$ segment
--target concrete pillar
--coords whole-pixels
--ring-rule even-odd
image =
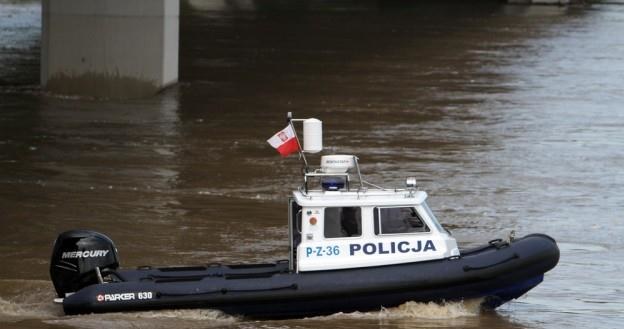
[[[91,96],[101,98],[137,98],[152,95],[168,85],[178,82],[179,0],[42,0],[41,83],[45,89],[61,94]]]

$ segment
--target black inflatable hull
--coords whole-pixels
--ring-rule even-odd
[[[332,314],[338,312],[368,311],[397,306],[408,301],[426,302],[431,301],[452,301],[482,297],[484,307],[494,308],[529,291],[543,280],[543,274],[554,267],[559,259],[559,250],[554,240],[546,235],[534,234],[514,241],[510,244],[492,243],[480,248],[463,252],[461,257],[425,262],[376,267],[329,271],[289,273],[287,263],[250,265],[167,268],[142,268],[134,270],[119,270],[114,275],[120,282],[97,284],[86,287],[63,299],[63,307],[66,314],[94,313],[139,310],[197,308],[217,309],[229,314],[260,318],[286,318]]]

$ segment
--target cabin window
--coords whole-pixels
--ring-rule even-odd
[[[430,230],[419,215],[415,208],[411,207],[394,207],[390,208],[374,208],[374,231],[376,235],[383,234],[419,233],[430,232]]]
[[[324,234],[326,238],[357,237],[361,236],[362,232],[361,217],[361,209],[358,207],[326,207],[324,214]]]

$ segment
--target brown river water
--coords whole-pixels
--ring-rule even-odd
[[[429,328],[623,328],[624,320],[624,5],[612,2],[566,7],[503,5],[497,2],[387,1],[182,1],[180,32],[180,83],[149,99],[121,101],[96,100],[48,94],[39,88],[40,3],[0,0],[0,328]],[[54,295],[48,272],[52,241],[63,230],[82,228],[98,230],[110,236],[118,245],[122,266],[258,262],[287,258],[286,202],[289,192],[300,184],[300,163],[294,155],[283,160],[265,141],[284,126],[286,111],[298,117],[315,117],[324,121],[326,153],[358,154],[367,180],[387,186],[402,186],[405,176],[416,176],[438,218],[451,229],[461,246],[474,246],[515,230],[519,236],[535,232],[551,234],[560,244],[561,263],[545,276],[545,281],[528,294],[493,311],[478,311],[475,300],[443,305],[411,303],[374,312],[282,321],[256,321],[228,316],[212,310],[194,310],[63,316],[61,308],[51,302]]]

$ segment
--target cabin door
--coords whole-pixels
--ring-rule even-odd
[[[289,198],[288,203],[288,213],[289,243],[289,269],[292,271],[296,271],[297,254],[296,254],[297,248],[301,241],[301,229],[302,207],[295,202],[294,198]]]

